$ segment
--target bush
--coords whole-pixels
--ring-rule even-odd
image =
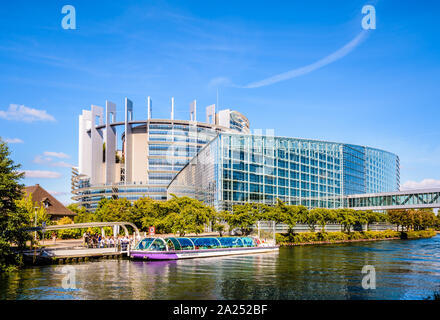
[[[435,236],[436,232],[432,230],[426,230],[405,232],[401,232],[390,230],[383,231],[379,231],[347,232],[312,232],[296,233],[276,234],[276,242],[281,245],[286,244],[294,244],[320,242],[330,242],[368,239],[372,240],[377,239],[388,239],[392,238],[411,239],[429,238]]]
[[[57,231],[57,237],[61,239],[76,239],[80,237],[81,237],[81,230],[77,229],[65,229]],[[58,225],[72,224],[74,222],[68,217],[64,217],[58,221]]]
[[[9,243],[0,238],[0,273],[5,272],[11,271],[15,270],[18,266],[22,264],[21,257],[12,251]]]
[[[401,232],[401,238],[404,239],[415,239],[428,238],[432,237],[436,235],[436,232],[433,230],[422,230],[420,231],[413,231]]]

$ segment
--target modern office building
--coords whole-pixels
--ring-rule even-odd
[[[190,105],[189,120],[178,120],[174,118],[174,98],[171,99],[171,119],[156,119],[152,117],[152,101],[148,96],[146,120],[134,120],[132,102],[125,98],[124,121],[116,122],[116,105],[108,100],[105,108],[92,105],[90,110],[84,110],[79,117],[79,166],[72,169],[72,198],[89,210],[94,210],[102,198],[126,198],[133,201],[143,197],[149,197],[158,200],[165,200],[173,194],[180,196],[188,196],[204,201],[219,210],[231,209],[232,205],[253,202],[274,203],[277,198],[291,204],[302,204],[310,208],[317,207],[337,208],[344,206],[344,197],[352,195],[399,191],[399,156],[386,151],[362,146],[324,141],[279,137],[269,134],[250,133],[249,120],[239,112],[228,109],[216,112],[216,105],[206,107],[206,122],[197,121],[197,105],[195,100]]]
[[[372,148],[332,142],[247,134],[235,134],[222,132],[202,149],[173,179],[168,188],[168,196],[189,196],[203,201],[219,210],[230,210],[234,204],[242,204],[247,202],[274,203],[277,198],[289,204],[301,204],[310,208],[317,207],[336,208],[344,206],[344,195],[395,191],[399,189],[399,157],[391,153]]]
[[[206,122],[197,122],[197,105],[195,99],[190,105],[190,120],[180,120],[174,119],[174,98],[171,99],[171,119],[152,119],[152,100],[148,96],[147,103],[147,117],[143,120],[134,120],[133,111],[133,104],[129,99],[125,99],[124,121],[116,122],[116,104],[106,101],[106,108],[92,105],[90,110],[84,110],[79,117],[79,156],[78,167],[72,168],[72,198],[87,209],[94,210],[101,198],[116,198],[123,197],[133,201],[143,197],[149,197],[159,200],[167,200],[167,186],[174,177],[200,149],[222,132],[232,132],[249,133],[249,120],[239,112],[228,109],[216,112],[216,105],[211,105],[206,108]],[[118,134],[118,129],[123,131]]]

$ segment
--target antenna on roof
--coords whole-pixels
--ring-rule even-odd
[[[171,100],[171,120],[174,120],[174,97],[172,97]]]

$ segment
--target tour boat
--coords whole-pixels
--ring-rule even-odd
[[[259,253],[279,251],[279,246],[273,244],[261,242],[259,239],[251,237],[169,237],[165,238],[153,237],[147,237],[138,242],[134,249],[130,251],[130,257],[133,259],[158,260],[170,260],[194,258],[209,257],[214,257],[232,255],[252,254]]]

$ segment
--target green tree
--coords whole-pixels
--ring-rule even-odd
[[[337,216],[337,221],[343,226],[343,230],[349,232],[351,231],[351,227],[356,224],[357,220],[358,222],[356,211],[352,209],[338,209],[336,210]]]
[[[158,201],[147,197],[143,197],[134,202],[130,210],[130,214],[129,221],[135,224],[139,228],[144,231],[148,230],[148,227],[155,226],[157,233],[165,233],[170,232],[169,227],[168,229],[164,220],[169,213],[171,212],[172,206],[170,206],[168,202]]]
[[[243,205],[234,205],[231,213],[227,217],[227,221],[231,229],[239,228],[243,235],[249,235],[252,231],[252,226],[257,222],[259,215],[259,211],[255,204],[247,203]]]
[[[33,226],[35,223],[35,212],[37,219],[36,225],[40,227],[44,221],[48,226],[51,222],[49,215],[48,215],[44,205],[42,203],[34,202],[30,193],[28,196],[24,196],[19,200],[15,203],[17,204],[17,209],[21,211],[27,213],[28,219]]]
[[[97,222],[98,218],[94,212],[88,211],[83,207],[78,205],[79,204],[73,203],[75,204],[69,204],[66,208],[77,214],[74,217],[74,223],[82,223]]]
[[[398,227],[397,228],[398,230],[399,226],[401,227],[401,231],[403,231],[404,224],[403,217],[406,213],[406,210],[402,209],[397,209],[393,210],[389,210],[387,213],[387,219],[389,223],[394,224]]]
[[[72,239],[77,238],[81,236],[81,231],[78,229],[63,229],[57,231],[58,238],[65,239]],[[73,220],[68,217],[64,217],[57,222],[58,225],[62,225],[73,224]]]
[[[311,210],[311,211],[315,210],[315,214],[314,212],[316,222],[321,228],[321,232],[325,232],[325,228],[328,223],[335,222],[337,218],[337,216],[334,210],[323,208],[318,208]]]
[[[277,198],[277,202],[275,206],[271,208],[271,214],[269,215],[270,219],[267,220],[273,220],[276,224],[281,223],[285,223],[288,227],[288,233],[292,233],[294,228],[298,221],[300,217],[300,211],[297,206],[293,206],[287,205],[283,202]]]
[[[203,232],[206,225],[208,225],[213,219],[215,213],[214,209],[195,199],[187,197],[178,197],[174,196],[168,202],[172,209],[169,215],[165,219],[170,226],[173,233],[177,233],[182,236],[188,233],[192,233],[199,234]]]
[[[225,223],[227,219],[228,212],[226,211],[221,211],[215,213],[212,223],[212,230],[218,232],[220,237],[222,237],[224,232],[226,231],[226,227]]]
[[[120,198],[118,199],[103,199],[98,203],[98,207],[95,213],[98,221],[109,221],[113,222],[118,221],[125,221],[129,222],[130,216],[131,203],[128,199],[124,198]]]
[[[23,229],[29,226],[30,222],[25,213],[17,208],[17,201],[23,197],[23,185],[19,182],[23,175],[19,170],[20,166],[14,163],[10,156],[10,152],[6,143],[0,137],[0,273],[10,269],[11,266],[19,264],[21,260],[20,257],[11,250],[10,243],[14,243],[21,247],[25,245],[26,241],[31,239],[31,235]]]

